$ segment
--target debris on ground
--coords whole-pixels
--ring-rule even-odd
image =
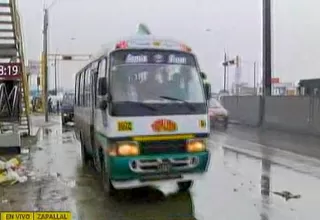
[[[66,186],[71,187],[69,188],[74,188],[76,185],[76,181],[74,180],[66,179],[62,177],[61,173],[57,173],[59,172],[55,173],[51,173],[50,176],[56,178],[58,181],[59,182]]]
[[[23,174],[25,171],[24,167],[22,166],[20,161],[17,158],[13,158],[7,161],[3,160],[0,160],[0,185],[6,184],[11,185],[12,185],[19,182],[20,183],[22,183],[27,181],[27,177]]]
[[[284,198],[285,198],[286,202],[287,201],[290,199],[297,199],[301,198],[301,195],[295,195],[288,191],[284,191],[280,192],[272,192],[276,195],[278,195]]]

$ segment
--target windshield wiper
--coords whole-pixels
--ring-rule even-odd
[[[190,110],[194,111],[196,110],[194,106],[192,104],[185,100],[173,97],[165,96],[159,96],[160,98],[174,101],[178,101],[184,103],[186,107],[187,106]]]
[[[157,111],[158,109],[147,104],[142,102],[129,101],[125,101],[122,103],[129,103],[127,104],[131,103],[129,104],[133,103],[131,104],[137,104],[141,106],[149,109],[153,111]]]

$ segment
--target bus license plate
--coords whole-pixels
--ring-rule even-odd
[[[169,172],[171,169],[171,164],[169,163],[161,163],[160,165],[159,163],[158,170],[158,171],[163,172]]]

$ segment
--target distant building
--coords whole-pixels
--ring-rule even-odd
[[[300,95],[315,96],[319,96],[320,94],[320,79],[318,78],[314,79],[308,79],[300,80],[298,86],[298,92]]]
[[[296,86],[295,83],[290,82],[286,82],[280,83],[274,83],[272,84],[271,95],[276,96],[280,96],[295,95],[297,94],[296,90]],[[261,95],[262,95],[262,87],[261,83],[258,87],[258,94]]]
[[[249,96],[256,95],[256,89],[254,87],[250,86],[246,83],[242,83],[238,85],[234,84],[232,86],[232,95],[234,95]]]
[[[295,83],[291,82],[281,82],[279,78],[272,78],[272,82],[271,80],[272,86],[271,91],[271,95],[276,96],[278,96],[297,95],[297,87]],[[255,88],[251,86],[246,83],[242,83],[238,85],[233,84],[232,87],[232,95],[239,95],[244,96],[249,95],[247,96],[258,95],[262,95],[263,88],[263,84],[259,83]]]

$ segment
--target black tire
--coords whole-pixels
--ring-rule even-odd
[[[62,125],[65,125],[66,124],[66,120],[64,116],[62,116]]]
[[[101,180],[103,189],[105,193],[109,196],[114,196],[116,192],[116,190],[113,186],[110,179],[105,167],[105,164],[104,157],[101,152],[100,154],[100,158],[101,170]]]
[[[83,142],[81,137],[80,137],[81,153],[81,157],[83,165],[87,165],[91,159],[91,157],[88,153]]]
[[[100,163],[101,158],[96,152],[95,147],[93,141],[92,144],[93,151],[92,162],[92,167],[95,168],[93,169],[99,173],[100,171],[101,173],[101,161]]]
[[[182,181],[184,182],[179,182],[177,183],[179,190],[179,192],[185,192],[189,190],[193,185],[193,181]]]

